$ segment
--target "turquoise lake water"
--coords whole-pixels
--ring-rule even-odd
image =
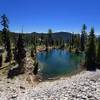
[[[51,50],[47,52],[46,51],[40,52],[37,54],[37,58],[39,63],[40,73],[42,73],[43,76],[47,78],[53,78],[55,77],[67,75],[77,70],[78,68],[79,70],[80,64],[83,58],[82,54],[77,55],[75,54],[69,53],[68,51],[64,50],[56,49],[52,49],[54,50]]]

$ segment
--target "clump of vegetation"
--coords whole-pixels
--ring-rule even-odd
[[[35,57],[34,53],[34,49],[32,47],[31,50],[31,57],[34,58]]]

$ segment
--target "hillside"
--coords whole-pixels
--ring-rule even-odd
[[[62,40],[67,41],[70,39],[71,35],[71,33],[69,32],[54,32],[56,33],[52,33],[52,35],[53,39],[58,39],[56,40],[60,39],[64,39]],[[40,38],[42,36],[46,37],[47,35],[47,33],[39,33],[33,32],[31,33],[23,33],[23,36],[28,37],[26,38],[30,38],[32,35],[36,35],[35,36]],[[18,37],[18,35],[19,33],[14,32],[10,32],[13,36]],[[0,32],[1,34],[1,30]]]

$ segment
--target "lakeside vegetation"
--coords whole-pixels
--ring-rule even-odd
[[[93,27],[91,28],[89,33],[87,33],[87,26],[84,24],[82,27],[81,34],[74,33],[70,33],[68,36],[70,37],[66,37],[67,39],[61,37],[59,38],[56,37],[57,35],[54,37],[55,32],[54,34],[51,28],[48,30],[48,34],[39,34],[35,33],[29,34],[20,33],[20,34],[13,33],[9,31],[9,21],[6,15],[5,14],[1,16],[0,20],[2,27],[0,34],[0,44],[1,48],[0,53],[0,68],[5,67],[5,65],[10,66],[13,62],[18,66],[12,69],[10,67],[8,73],[8,78],[11,78],[17,75],[25,73],[25,67],[27,63],[24,62],[26,62],[27,54],[34,60],[33,66],[34,66],[32,70],[33,70],[34,75],[37,75],[38,73],[38,62],[36,58],[36,55],[38,51],[42,51],[43,50],[48,51],[53,48],[65,49],[66,50],[72,53],[78,54],[77,55],[81,53],[85,54],[85,61],[83,65],[84,65],[87,70],[96,70],[96,68],[100,68],[100,37],[96,37],[95,35],[95,31]]]

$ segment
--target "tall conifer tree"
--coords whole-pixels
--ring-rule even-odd
[[[85,24],[84,24],[82,28],[81,41],[81,51],[84,51],[85,49],[86,42],[87,38],[86,31],[87,28]]]
[[[90,35],[89,33],[88,46],[86,52],[85,63],[86,61],[87,70],[95,70],[96,69],[95,65],[96,59],[96,50],[95,39],[94,28],[91,28]]]
[[[9,34],[9,25],[8,27],[9,22],[7,16],[5,14],[1,16],[1,25],[3,26],[2,33],[2,39],[3,45],[6,50],[7,53],[5,62],[10,62],[12,57],[11,48],[11,46]]]
[[[100,37],[98,38],[98,42],[97,55],[97,63],[99,63],[100,65]]]
[[[19,34],[18,40],[17,41],[16,50],[15,55],[16,53],[16,57],[15,58],[17,59],[15,59],[19,66],[21,72],[24,72],[24,66],[26,54],[26,52],[24,48],[24,42],[22,38],[22,34]]]

